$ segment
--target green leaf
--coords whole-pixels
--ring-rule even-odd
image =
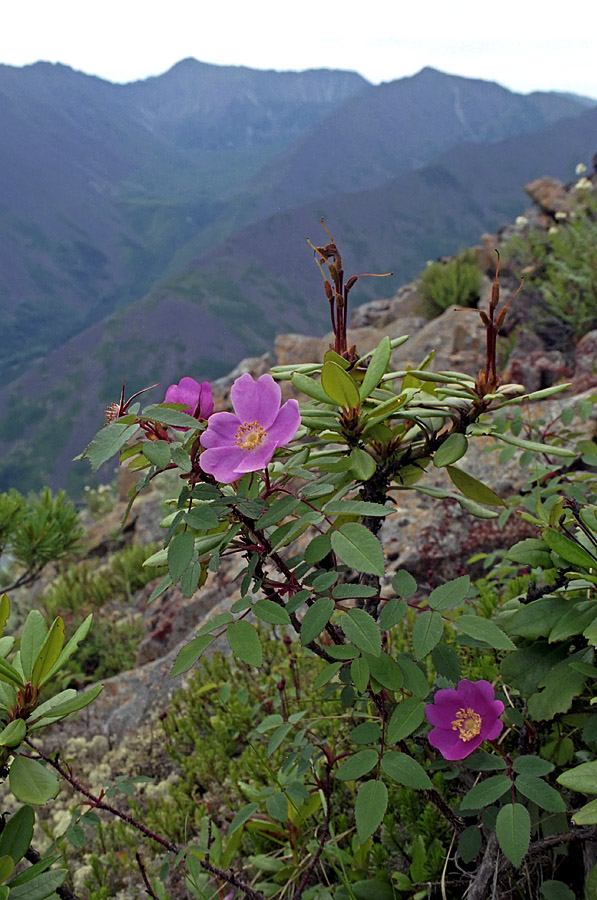
[[[381,504],[356,500],[343,500],[339,501],[331,501],[324,507],[323,512],[327,515],[348,515],[371,516],[375,517],[386,516],[394,512],[394,508],[386,507]]]
[[[566,712],[570,707],[574,698],[580,694],[587,679],[587,675],[574,669],[572,665],[578,661],[586,661],[593,651],[582,650],[570,655],[564,661],[553,666],[543,678],[539,685],[545,689],[540,692],[533,694],[528,701],[528,706],[531,717],[540,720],[551,720],[558,713]]]
[[[530,830],[531,826],[529,813],[525,807],[518,803],[508,804],[500,809],[496,822],[496,833],[500,847],[505,855],[515,867],[519,866],[527,852],[530,842]]]
[[[559,532],[550,528],[546,528],[543,533],[543,539],[548,546],[567,562],[576,567],[585,568],[593,568],[597,567],[597,560],[586,550]]]
[[[28,613],[22,633],[20,644],[20,657],[22,670],[26,681],[30,681],[34,665],[45,640],[47,635],[47,627],[44,619],[42,615],[37,609],[33,609]]]
[[[429,690],[429,685],[425,674],[417,663],[408,654],[401,654],[395,659],[403,675],[403,688],[421,699],[427,697]]]
[[[432,661],[437,673],[449,679],[456,684],[461,679],[462,669],[460,659],[457,652],[451,647],[445,644],[439,644],[432,652]]]
[[[481,849],[482,839],[481,831],[477,825],[472,825],[463,830],[459,838],[458,845],[458,853],[465,864],[471,864],[477,857]]]
[[[359,657],[353,660],[351,664],[351,677],[356,689],[359,693],[363,693],[366,689],[369,682],[370,671],[369,666],[366,660]]]
[[[544,900],[576,900],[576,895],[561,881],[551,879],[543,882],[541,886],[541,893]]]
[[[592,762],[584,763],[561,774],[557,779],[558,784],[580,793],[593,794],[597,794],[597,760]]]
[[[433,463],[435,467],[444,467],[452,464],[456,462],[466,454],[468,447],[468,441],[464,434],[457,433],[451,433],[433,456]]]
[[[472,615],[465,615],[459,617],[454,623],[456,628],[473,638],[484,642],[494,649],[503,650],[515,650],[516,646],[498,626],[493,622],[487,619]]]
[[[93,617],[90,613],[81,624],[77,628],[72,636],[67,643],[54,664],[41,680],[42,685],[52,678],[55,673],[61,670],[65,663],[75,651],[81,641],[85,639],[91,626]]]
[[[206,505],[198,505],[191,508],[186,515],[185,519],[185,523],[195,529],[202,531],[210,531],[218,527],[219,521],[214,509]]]
[[[335,401],[328,395],[318,381],[301,373],[297,373],[292,376],[291,381],[294,387],[307,396],[320,402],[333,406],[335,405]]]
[[[554,768],[554,764],[539,757],[530,755],[528,756],[520,756],[515,759],[513,763],[513,768],[514,772],[521,774],[539,776],[543,776],[551,773]]]
[[[227,634],[230,647],[235,656],[250,665],[257,667],[262,666],[262,646],[257,632],[253,625],[243,620],[229,624],[227,630]]]
[[[411,697],[402,701],[395,709],[390,719],[387,731],[387,741],[388,745],[394,744],[404,739],[417,730],[424,720],[425,716],[425,703],[416,697]]]
[[[266,799],[266,808],[269,816],[274,819],[283,823],[287,822],[288,816],[288,802],[286,797],[281,791],[277,791]]]
[[[544,541],[534,538],[528,538],[518,542],[511,547],[506,554],[506,558],[518,563],[523,566],[540,567],[546,569],[552,568],[553,565],[548,547]]]
[[[161,440],[156,441],[147,441],[143,443],[143,454],[150,463],[161,469],[165,469],[170,462],[170,447],[167,441]]]
[[[528,450],[539,453],[568,458],[574,458],[575,452],[561,447],[544,444],[519,438],[511,434],[492,433],[493,437],[506,443]]]
[[[391,750],[386,752],[382,758],[381,765],[382,769],[390,778],[398,783],[415,790],[429,790],[433,789],[433,784],[422,766],[415,760],[403,753]]]
[[[370,838],[382,822],[387,808],[388,798],[387,788],[382,781],[367,781],[361,787],[357,796],[355,807],[355,814],[358,837],[361,844]]]
[[[320,597],[307,611],[303,619],[301,626],[301,642],[304,647],[320,635],[329,620],[335,608],[334,601],[329,597]]]
[[[7,724],[0,732],[0,746],[7,747],[16,747],[22,742],[26,735],[26,726],[24,720],[20,719],[15,719]]]
[[[328,534],[316,536],[308,545],[305,551],[305,560],[310,566],[318,562],[319,562],[327,556],[331,549],[331,541]]]
[[[313,684],[314,689],[318,690],[330,681],[342,666],[342,662],[328,663],[323,670],[318,675]]]
[[[254,527],[258,530],[263,530],[279,523],[294,512],[299,505],[300,501],[298,498],[291,496],[286,496],[275,502],[256,522]]]
[[[441,615],[434,611],[426,610],[417,614],[412,633],[412,637],[414,652],[417,659],[422,659],[430,653],[442,637],[443,631],[443,625]]]
[[[351,464],[350,469],[355,479],[359,481],[367,481],[375,474],[376,468],[376,463],[372,456],[365,450],[361,448],[354,448],[351,452],[349,457]]]
[[[339,780],[349,781],[360,778],[376,766],[379,758],[378,752],[374,749],[364,749],[353,755],[336,770],[335,775]]]
[[[505,506],[504,501],[492,490],[487,486],[462,470],[454,466],[447,466],[447,471],[450,478],[457,488],[461,491],[464,496],[469,498],[476,502],[490,506]]]
[[[341,525],[339,530],[332,531],[331,536],[332,548],[340,560],[359,572],[383,576],[385,570],[383,549],[378,539],[362,524],[349,522]]]
[[[9,775],[9,787],[14,796],[21,802],[36,805],[42,805],[57,796],[59,791],[59,783],[56,776],[35,760],[20,756],[16,756],[12,763]]]
[[[272,624],[280,624],[284,625],[290,623],[290,617],[285,608],[274,602],[267,599],[260,599],[253,607],[253,611],[258,618],[265,622]]]
[[[396,594],[401,598],[408,599],[416,593],[417,589],[417,583],[411,574],[405,570],[398,570],[392,580],[392,587]]]
[[[242,808],[235,816],[228,831],[228,835],[229,837],[237,830],[244,825],[259,808],[259,803],[249,803]]]
[[[35,821],[34,813],[30,806],[22,806],[8,820],[0,836],[0,856],[7,855],[11,857],[15,865],[23,858],[31,843]]]
[[[351,409],[359,405],[360,401],[359,393],[355,383],[351,377],[343,368],[333,361],[328,361],[323,365],[321,376],[321,383],[324,390],[329,397],[338,405],[346,409]]]
[[[408,607],[405,599],[393,599],[388,601],[382,606],[379,618],[379,624],[381,631],[388,631],[398,623],[404,616]]]
[[[470,586],[470,576],[463,575],[435,588],[430,595],[428,601],[430,608],[441,612],[461,605],[468,593]]]
[[[566,806],[560,794],[552,787],[534,775],[522,774],[517,777],[515,784],[518,790],[528,799],[534,802],[541,808],[551,812],[566,812]]]
[[[597,824],[597,799],[591,801],[580,808],[573,816],[573,823],[576,825],[584,825]]]
[[[170,677],[175,677],[186,671],[193,665],[203,652],[215,639],[215,635],[205,634],[194,639],[188,644],[183,647],[179,653],[172,669]]]
[[[96,435],[84,453],[90,460],[92,469],[95,473],[101,465],[117,454],[124,445],[138,432],[138,424],[129,425],[116,422],[105,426]]]
[[[277,750],[293,727],[292,723],[288,722],[277,727],[270,737],[267,749],[267,756],[270,756]]]
[[[63,718],[72,713],[84,708],[96,699],[104,688],[104,684],[97,684],[85,691],[78,693],[73,697],[51,707],[41,719],[50,719],[55,720],[59,718]]]
[[[4,592],[0,597],[0,635],[2,635],[5,626],[10,614],[10,601],[8,595]]]
[[[10,891],[10,895],[11,900],[51,900],[58,895],[55,892],[57,888],[61,886],[68,874],[65,868],[44,872],[36,876],[33,880],[22,883],[15,887],[11,887]]]
[[[23,688],[26,686],[18,670],[16,669],[8,663],[4,659],[0,658],[0,681]]]
[[[333,588],[332,592],[332,596],[336,599],[365,598],[376,596],[378,592],[377,588],[368,585],[348,583],[349,584],[340,584]]]
[[[64,623],[61,617],[57,617],[52,624],[46,637],[35,663],[31,677],[31,682],[36,687],[43,683],[44,679],[53,668],[60,656],[64,643]]]
[[[143,419],[188,430],[197,430],[199,426],[198,421],[192,416],[182,411],[169,408],[160,404],[154,404],[147,407],[143,410]]]
[[[382,651],[378,659],[368,655],[367,659],[371,675],[379,684],[391,691],[398,691],[403,685],[404,678],[402,669],[395,660],[386,653]]]
[[[349,734],[349,739],[358,744],[376,743],[381,737],[381,727],[375,722],[364,722],[353,729]]]
[[[360,387],[359,394],[361,402],[366,399],[378,385],[386,371],[391,355],[391,347],[390,338],[386,335],[382,339],[372,356]]]
[[[186,531],[175,536],[169,546],[167,555],[169,574],[175,584],[178,581],[190,564],[194,553],[194,539],[191,531]]]
[[[374,657],[379,657],[381,650],[381,636],[378,625],[368,613],[356,607],[343,614],[341,618],[341,624],[347,638],[351,642],[362,651]]]
[[[500,798],[504,793],[510,789],[512,783],[510,779],[507,775],[495,775],[487,778],[480,782],[470,789],[461,801],[460,806],[461,810],[478,809],[488,806]]]

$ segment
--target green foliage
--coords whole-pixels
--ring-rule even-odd
[[[506,250],[511,265],[526,276],[528,282],[538,289],[544,305],[545,312],[568,328],[573,335],[580,337],[597,326],[597,200],[590,186],[576,191],[576,205],[569,217],[562,216],[548,232],[532,230],[522,236],[512,239]]]
[[[430,263],[421,275],[421,288],[426,314],[431,318],[438,316],[451,306],[456,305],[465,307],[476,306],[479,298],[481,283],[481,274],[473,251],[468,251],[445,262]]]

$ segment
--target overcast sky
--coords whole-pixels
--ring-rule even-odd
[[[0,0],[0,63],[20,66],[40,60],[62,63],[112,81],[125,82],[163,73],[179,60],[190,56],[209,63],[280,69],[334,68],[356,70],[374,83],[411,75],[428,65],[450,73],[496,81],[516,91],[549,90],[571,91],[597,98],[597,62],[594,31],[595,1],[585,0],[555,6],[542,0],[501,0],[496,4],[465,0],[293,0]]]

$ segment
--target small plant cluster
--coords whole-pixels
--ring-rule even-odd
[[[524,274],[528,286],[537,290],[542,301],[543,316],[566,328],[576,339],[597,327],[597,199],[593,183],[585,177],[580,177],[570,194],[572,207],[569,213],[555,213],[556,221],[547,231],[528,228],[510,241],[504,252],[509,260],[509,265],[519,274]]]
[[[529,424],[509,411],[560,392],[565,384],[527,395],[521,386],[501,383],[495,345],[509,306],[501,306],[497,274],[487,311],[478,311],[488,337],[485,363],[478,375],[432,369],[433,353],[415,368],[393,369],[392,350],[407,338],[384,339],[362,357],[347,338],[347,303],[358,277],[345,279],[341,255],[333,240],[315,250],[330,308],[335,343],[320,361],[278,367],[256,379],[245,373],[231,386],[232,411],[215,409],[210,385],[187,376],[168,388],[164,402],[141,407],[138,394],[111,405],[104,425],[83,454],[95,470],[115,456],[140,475],[129,502],[167,471],[179,485],[170,500],[163,545],[144,564],[162,569],[150,602],[175,585],[190,599],[228,557],[239,560],[238,590],[229,607],[202,624],[173,664],[173,678],[200,664],[202,672],[172,704],[162,723],[169,752],[178,769],[168,817],[161,802],[134,801],[129,811],[81,783],[70,763],[46,754],[25,735],[39,687],[55,674],[56,658],[45,651],[61,628],[55,623],[45,637],[40,615],[29,614],[18,657],[5,672],[13,685],[8,712],[23,721],[6,754],[12,770],[35,765],[36,780],[53,785],[33,803],[54,797],[56,771],[97,815],[103,811],[134,830],[125,857],[132,859],[131,842],[147,841],[162,854],[149,863],[134,853],[146,895],[163,900],[185,894],[200,899],[406,900],[508,897],[524,883],[524,896],[538,898],[597,897],[597,873],[588,848],[597,836],[597,732],[592,704],[597,638],[597,488],[593,469],[597,450],[567,415],[566,422]],[[469,443],[489,436],[504,455],[521,451],[530,467],[520,515],[536,532],[486,561],[486,578],[475,585],[467,571],[448,581],[422,586],[404,569],[390,576],[383,545],[384,525],[405,490],[460,507],[481,522],[507,520],[514,508],[466,469]],[[89,889],[98,900],[111,890],[96,847]],[[217,638],[226,643],[232,657],[208,659]],[[75,847],[85,844],[86,822],[76,826]],[[429,475],[444,470],[448,487],[438,487]],[[281,396],[285,381],[299,399]],[[122,780],[119,790],[131,795],[135,786]],[[12,697],[24,692],[18,716]],[[92,698],[96,687],[67,706]]]
[[[481,286],[481,272],[473,251],[467,251],[446,261],[430,262],[421,275],[420,283],[425,313],[431,318],[435,318],[451,306],[475,307],[479,299]]]

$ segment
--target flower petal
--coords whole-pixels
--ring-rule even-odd
[[[428,739],[431,745],[438,749],[442,756],[448,760],[457,760],[466,758],[480,746],[484,739],[481,734],[468,741],[463,741],[457,732],[443,729],[433,729],[429,734]]]
[[[243,450],[243,458],[237,468],[238,473],[243,473],[265,469],[269,463],[277,447],[277,443],[268,437],[262,444],[250,450]]]
[[[165,397],[165,402],[184,404],[187,408],[185,411],[193,413],[196,407],[200,392],[200,385],[194,378],[186,376],[182,378],[178,384],[174,384],[168,387]]]
[[[227,412],[219,412],[214,414],[209,418],[208,427],[205,432],[201,435],[200,442],[202,447],[207,448],[221,447],[222,448],[236,448],[235,440],[238,429],[241,423],[237,417],[231,413]]]
[[[236,447],[232,448],[227,448],[215,447],[203,451],[199,458],[199,463],[203,471],[214,476],[216,480],[222,483],[230,483],[240,478],[242,473],[239,473],[237,469],[238,463],[242,461],[243,451]]]
[[[280,409],[281,397],[281,390],[270,374],[264,374],[255,382],[250,373],[245,373],[233,383],[230,395],[234,409],[241,422],[249,422],[256,421],[266,429],[273,423]]]
[[[297,401],[292,399],[285,402],[280,409],[273,424],[268,429],[268,436],[274,439],[277,446],[281,446],[289,442],[296,434],[301,423],[301,418]]]

